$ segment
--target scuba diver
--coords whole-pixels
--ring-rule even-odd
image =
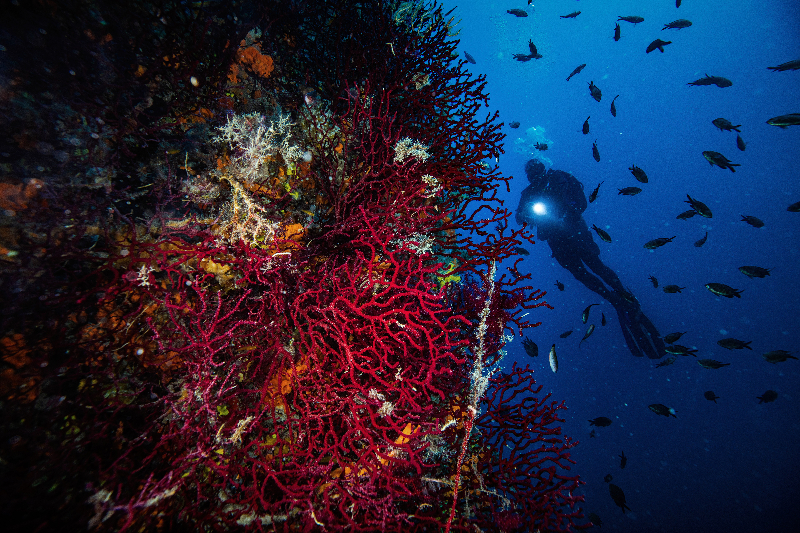
[[[654,325],[642,312],[638,301],[622,284],[617,274],[600,260],[600,251],[582,215],[588,205],[581,183],[569,173],[558,170],[546,170],[543,162],[533,159],[526,163],[525,170],[530,185],[523,191],[516,214],[516,223],[537,227],[538,238],[549,243],[553,258],[564,268],[571,272],[578,281],[610,303],[616,310],[623,334],[629,349],[636,357],[661,358],[665,353],[665,345]]]

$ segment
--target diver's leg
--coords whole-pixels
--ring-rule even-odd
[[[631,302],[624,300],[621,295],[627,292],[616,274],[599,260],[599,256],[590,253],[583,257],[572,254],[562,254],[556,249],[554,253],[554,257],[562,267],[571,272],[574,277],[585,286],[606,300],[616,309],[623,335],[632,354],[639,357],[646,356],[652,359],[658,359],[665,354],[664,344],[657,330],[650,320],[642,312],[636,299]],[[594,272],[589,272],[588,265]]]
[[[601,279],[614,291],[612,296],[605,298],[616,308],[622,331],[631,352],[636,356],[646,356],[652,359],[661,358],[665,353],[665,346],[656,328],[641,310],[639,303],[634,299],[630,301],[626,300],[621,296],[627,292],[616,273],[602,262],[597,255],[589,255],[584,259],[587,265],[597,277]]]
[[[665,353],[665,345],[656,328],[637,305],[622,301],[619,305],[615,305],[623,334],[632,354],[639,357],[646,356],[651,359],[661,358]]]
[[[650,359],[657,359],[662,357],[666,354],[664,342],[660,334],[655,326],[643,312],[638,318],[637,323],[642,334],[639,337],[640,341],[646,346],[645,352]]]
[[[603,282],[603,280],[591,273],[585,266],[582,260],[573,256],[564,257],[559,255],[553,255],[562,267],[571,272],[574,278],[592,291],[596,293],[601,297],[608,300],[615,297]]]
[[[633,337],[630,326],[630,322],[624,311],[616,308],[621,330],[627,346],[629,350],[634,356],[642,357],[646,354],[639,348],[639,345]]]
[[[592,254],[584,257],[583,259],[589,269],[593,272],[609,286],[614,291],[620,293],[627,292],[617,274],[600,260],[599,255]]]

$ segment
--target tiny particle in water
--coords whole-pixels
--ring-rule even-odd
[[[140,347],[141,348],[137,348],[136,353],[137,356],[142,356],[144,353],[144,349]]]
[[[192,285],[192,282],[187,280],[185,283],[186,286],[189,287]]]
[[[120,251],[120,255],[124,257],[127,257],[125,256],[129,255],[129,250],[127,249],[123,249]]]
[[[193,75],[190,79],[190,82],[192,86],[197,87],[199,86],[199,82],[197,78],[194,76]]]

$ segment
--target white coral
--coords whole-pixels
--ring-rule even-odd
[[[274,119],[268,121],[266,117],[257,113],[231,116],[226,124],[218,128],[219,134],[213,140],[220,142],[228,142],[235,153],[234,160],[241,178],[247,182],[253,182],[258,178],[262,165],[270,158],[279,153],[286,163],[300,160],[303,156],[303,150],[292,143],[292,123],[289,116],[278,113]]]
[[[415,158],[422,162],[426,161],[429,158],[428,147],[407,137],[406,138],[400,139],[395,146],[395,163],[402,163],[409,158]]]
[[[423,196],[430,198],[435,196],[442,190],[442,186],[437,178],[428,174],[422,176],[423,182],[427,185],[426,189],[423,193]]]

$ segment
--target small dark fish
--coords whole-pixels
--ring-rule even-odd
[[[587,517],[591,524],[598,527],[602,527],[603,522],[602,521],[599,516],[595,513],[590,513]]]
[[[745,143],[740,135],[737,135],[737,141],[736,139],[737,148],[741,151],[745,151],[746,147],[746,143]]]
[[[535,145],[535,148],[540,151],[544,151],[548,150],[548,144],[538,143],[538,141]]]
[[[775,72],[781,71],[796,70],[800,69],[800,59],[797,59],[783,63],[775,67],[766,67],[770,70],[777,71]]]
[[[618,21],[620,20],[632,23],[635,25],[644,21],[644,18],[639,16],[618,16]]]
[[[759,404],[764,403],[768,403],[772,402],[778,398],[777,392],[773,390],[768,390],[756,399],[760,399]]]
[[[600,304],[590,304],[590,305],[586,307],[582,313],[581,319],[583,324],[586,324],[588,320],[591,307],[595,306]]]
[[[559,337],[563,339],[564,339],[570,336],[573,332],[573,330],[569,330],[561,334],[560,335]]]
[[[556,346],[557,345],[553,344],[549,353],[549,361],[550,367],[553,373],[556,373],[558,369],[558,362],[556,354]]]
[[[652,404],[647,407],[652,411],[658,415],[667,417],[672,416],[676,418],[675,410],[666,406],[662,404]]]
[[[620,467],[622,469],[624,469],[626,466],[627,462],[627,458],[624,453],[624,451],[623,450],[621,454],[619,457],[621,458]]]
[[[584,135],[588,134],[590,130],[589,123],[588,121],[590,117],[587,117],[587,118],[583,124],[582,128],[582,132]]]
[[[514,53],[513,58],[514,59],[521,62],[525,62],[529,61],[534,58],[530,55],[526,54],[515,54]]]
[[[529,40],[529,46],[530,56],[535,59],[539,59],[543,57],[542,55],[538,53],[537,47],[535,45],[532,41],[533,40]]]
[[[465,51],[464,54],[467,61],[472,64],[476,64],[476,61],[472,55]]]
[[[575,75],[581,72],[586,66],[586,64],[581,64],[573,70],[566,80],[567,81],[568,81]]]
[[[688,356],[690,355],[695,356],[698,350],[689,348],[682,345],[673,344],[665,347],[665,351],[673,355]]]
[[[634,165],[628,168],[633,175],[639,182],[644,183],[648,183],[648,178],[646,174],[640,167]]]
[[[656,365],[656,368],[672,365],[676,360],[677,358],[673,356],[668,358],[661,362]]]
[[[594,331],[595,329],[595,325],[593,324],[591,325],[590,325],[581,341],[579,343],[579,348],[583,341],[584,341],[590,337]]]
[[[694,209],[690,209],[690,210],[685,211],[676,216],[676,219],[683,220],[685,220],[693,217],[698,214],[697,213]]]
[[[716,295],[728,298],[732,298],[734,297],[741,298],[741,290],[737,290],[727,285],[720,283],[707,283],[705,286],[709,291]]]
[[[615,105],[615,101],[618,97],[620,95],[616,95],[612,100],[611,106],[610,108],[612,116],[616,117],[617,115],[617,111]]]
[[[631,510],[626,504],[626,501],[624,493],[621,488],[614,484],[610,482],[609,487],[610,494],[612,498],[616,505],[620,507],[624,514],[626,509]]]
[[[744,215],[740,215],[743,216],[741,220],[756,228],[761,228],[765,225],[763,221],[754,216]]]
[[[537,357],[539,354],[538,344],[527,338],[523,340],[523,346],[527,354],[531,357]]]
[[[721,398],[712,391],[707,391],[703,394],[705,398],[710,401],[715,401],[713,402],[717,404],[716,399]]]
[[[600,155],[595,141],[592,146],[592,151],[593,157],[597,163],[600,161]]]
[[[706,242],[708,237],[708,233],[706,230],[704,237],[695,242],[694,245],[696,247],[702,247]]]
[[[790,356],[790,352],[783,350],[775,350],[763,354],[762,357],[768,362],[774,364],[787,361],[789,359],[793,359],[797,360],[798,358],[791,355]]]
[[[525,11],[521,9],[509,9],[511,10],[507,10],[507,13],[514,15],[517,17],[528,17],[528,13]]]
[[[620,24],[616,23],[614,33],[614,39],[615,41],[619,41],[621,36]]]
[[[799,201],[795,203],[794,203],[787,207],[787,211],[792,212],[800,212],[800,201]]]
[[[563,283],[557,280],[556,280],[555,284],[560,291],[564,291],[565,289],[565,287]]]
[[[526,256],[530,255],[529,251],[526,249],[522,247],[515,247],[515,250],[518,254]]]
[[[734,131],[741,132],[738,128],[742,125],[733,125],[731,122],[724,118],[717,118],[711,121],[720,131]]]
[[[665,25],[662,29],[662,31],[666,29],[681,29],[686,28],[692,26],[692,22],[686,19],[678,19]]]
[[[681,5],[681,1],[683,0],[676,0],[676,8],[679,8]]]
[[[767,124],[779,127],[784,129],[792,125],[800,125],[800,113],[793,113],[790,114],[774,117],[768,120]]]
[[[673,42],[669,41],[664,41],[660,39],[656,39],[647,46],[646,51],[648,54],[656,49],[658,49],[661,53],[665,52],[663,47]]]
[[[592,429],[589,436],[591,437],[589,438],[595,438],[596,436],[596,431],[593,429]]]
[[[645,243],[644,248],[649,249],[655,249],[664,245],[672,241],[677,236],[674,236],[670,238],[660,238],[654,239]]]
[[[713,166],[715,165],[723,169],[728,169],[735,173],[735,169],[732,167],[741,166],[740,164],[735,164],[733,163],[720,153],[713,151],[703,151],[702,154],[707,161]]]
[[[611,474],[607,474],[604,478],[604,480],[607,484],[608,483],[613,480],[613,478]]]
[[[692,198],[691,196],[687,194],[688,200],[684,203],[688,203],[692,209],[705,218],[712,218],[713,215],[710,209],[707,205],[700,201]]]
[[[595,225],[593,224],[592,228],[602,240],[608,243],[612,243],[612,240],[609,234],[605,231],[599,228]]]
[[[604,313],[601,312],[601,326],[605,326],[607,323],[606,317],[605,317]]]
[[[675,332],[665,335],[664,337],[664,342],[668,344],[672,344],[678,341],[686,332]]]
[[[738,270],[745,275],[752,278],[763,278],[770,274],[771,269],[767,269],[762,267],[754,266],[741,266]]]
[[[604,181],[601,181],[597,186],[590,194],[589,199],[589,203],[593,203],[596,200],[599,190],[600,187]]]
[[[560,18],[565,19],[571,18],[575,18],[582,13],[580,11],[576,11],[566,15],[560,16]]]
[[[589,88],[591,97],[597,101],[598,102],[600,102],[602,97],[602,93],[600,89],[592,82],[594,81],[590,81]]]
[[[626,188],[618,189],[618,194],[621,195],[631,196],[636,195],[642,192],[642,189],[638,187],[624,187]]]
[[[691,86],[696,86],[715,85],[721,88],[729,87],[732,86],[732,82],[724,77],[714,76],[709,76],[707,73],[706,76],[697,80],[687,83]]]
[[[672,284],[663,287],[663,292],[670,294],[679,293],[683,290],[687,287],[680,287],[677,285],[672,285]]]
[[[659,284],[657,278],[651,275],[648,279],[650,280],[654,288],[658,288]]]
[[[509,127],[513,129],[515,129],[519,128],[520,124],[520,122],[516,121],[512,121],[514,122],[509,123]]]
[[[737,349],[745,349],[751,350],[750,345],[752,341],[743,341],[733,338],[725,338],[717,341],[718,345],[726,349],[732,350]]]
[[[700,366],[707,369],[717,369],[721,368],[725,366],[730,366],[730,363],[722,363],[718,361],[711,359],[701,359],[697,361]]]
[[[598,417],[592,420],[589,420],[590,426],[606,427],[612,424],[612,420],[606,417]]]

